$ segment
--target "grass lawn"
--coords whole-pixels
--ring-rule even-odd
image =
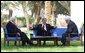
[[[1,52],[84,52],[84,46],[80,46],[80,41],[73,41],[71,42],[71,46],[65,46],[67,47],[52,45],[55,43],[52,41],[48,41],[47,40],[46,45],[36,46],[37,45],[28,46],[30,45],[24,46],[19,45],[15,46],[13,41],[9,43],[11,44],[8,46],[7,47],[6,43],[4,47],[4,43],[3,34],[1,34]],[[58,43],[61,44],[61,42]]]
[[[1,48],[1,52],[84,52],[84,46],[80,46],[79,47],[80,43],[79,41],[73,42],[72,41],[71,46],[65,46],[67,47],[53,45],[53,41],[48,41],[47,40],[46,45],[36,46],[38,45],[34,45],[28,46],[30,45],[24,46],[19,45],[15,46],[14,43],[15,42],[10,42],[10,45],[9,46],[5,45],[5,47],[2,39]]]

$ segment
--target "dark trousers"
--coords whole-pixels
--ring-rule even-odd
[[[20,32],[21,42],[22,40],[22,44],[23,46],[26,42],[28,44],[29,43],[30,45],[31,42],[24,32]]]
[[[70,35],[67,35],[71,33],[65,33],[62,35],[62,37],[61,41],[65,46],[66,41],[66,37],[67,37]],[[78,37],[80,36],[77,34],[72,34],[70,36],[71,37],[69,38]]]
[[[66,42],[66,37],[69,35],[65,33],[65,34],[62,35],[61,41],[63,44],[64,46]]]

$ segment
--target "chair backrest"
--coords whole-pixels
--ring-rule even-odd
[[[34,38],[37,34],[37,30],[33,30],[33,36]]]
[[[5,38],[8,37],[7,32],[7,31],[6,27],[3,27],[4,32],[4,36]]]

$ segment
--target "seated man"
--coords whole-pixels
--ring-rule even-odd
[[[78,33],[78,30],[76,25],[72,20],[71,22],[70,18],[65,18],[67,25],[67,30],[66,31],[62,36],[61,42],[64,44],[61,44],[65,46],[66,44],[65,45],[66,41],[66,36],[67,38],[68,34],[73,33]],[[79,35],[71,35],[71,37],[77,36]]]
[[[37,30],[37,36],[51,36],[51,34],[50,30],[54,28],[54,27],[49,24],[46,23],[46,18],[42,18],[41,22],[42,20],[42,24],[39,24],[32,28],[30,29],[35,30]],[[44,44],[45,44],[45,43],[44,42]]]
[[[17,25],[16,27],[14,20],[15,22],[15,18],[11,18],[9,22],[8,22],[6,26],[7,32],[8,33],[16,33],[13,35],[11,35],[9,34],[10,37],[15,37],[16,34],[18,34],[17,36],[20,36],[22,41],[22,45],[25,45],[26,41],[28,45],[28,43],[31,44],[31,42],[26,35],[26,34],[19,29],[17,27]]]

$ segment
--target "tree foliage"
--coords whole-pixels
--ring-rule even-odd
[[[33,18],[34,13],[37,14],[39,16],[41,8],[44,8],[45,7],[45,3],[44,3],[45,1],[1,1],[1,10],[5,9],[10,11],[11,9],[9,8],[12,6],[15,8],[19,7],[21,5],[23,9],[24,12],[24,15],[26,20],[26,24],[27,22],[34,22],[30,20],[35,20],[36,18]],[[70,1],[51,1],[52,2],[52,6],[55,4],[55,8],[57,9],[55,11],[56,14],[70,14]],[[37,2],[38,4],[37,6],[39,5],[39,7],[40,9],[39,10],[37,10],[38,7],[35,6]],[[32,15],[30,15],[28,13],[29,10],[31,10],[32,13]],[[11,17],[11,15],[12,13],[11,12],[9,16]],[[35,15],[34,17],[36,17]],[[10,6],[10,5],[12,5]],[[1,13],[1,14],[3,14]],[[6,18],[6,16],[5,17]],[[2,16],[2,15],[1,15]],[[32,19],[31,19],[32,18]],[[2,20],[3,20],[3,19]]]

